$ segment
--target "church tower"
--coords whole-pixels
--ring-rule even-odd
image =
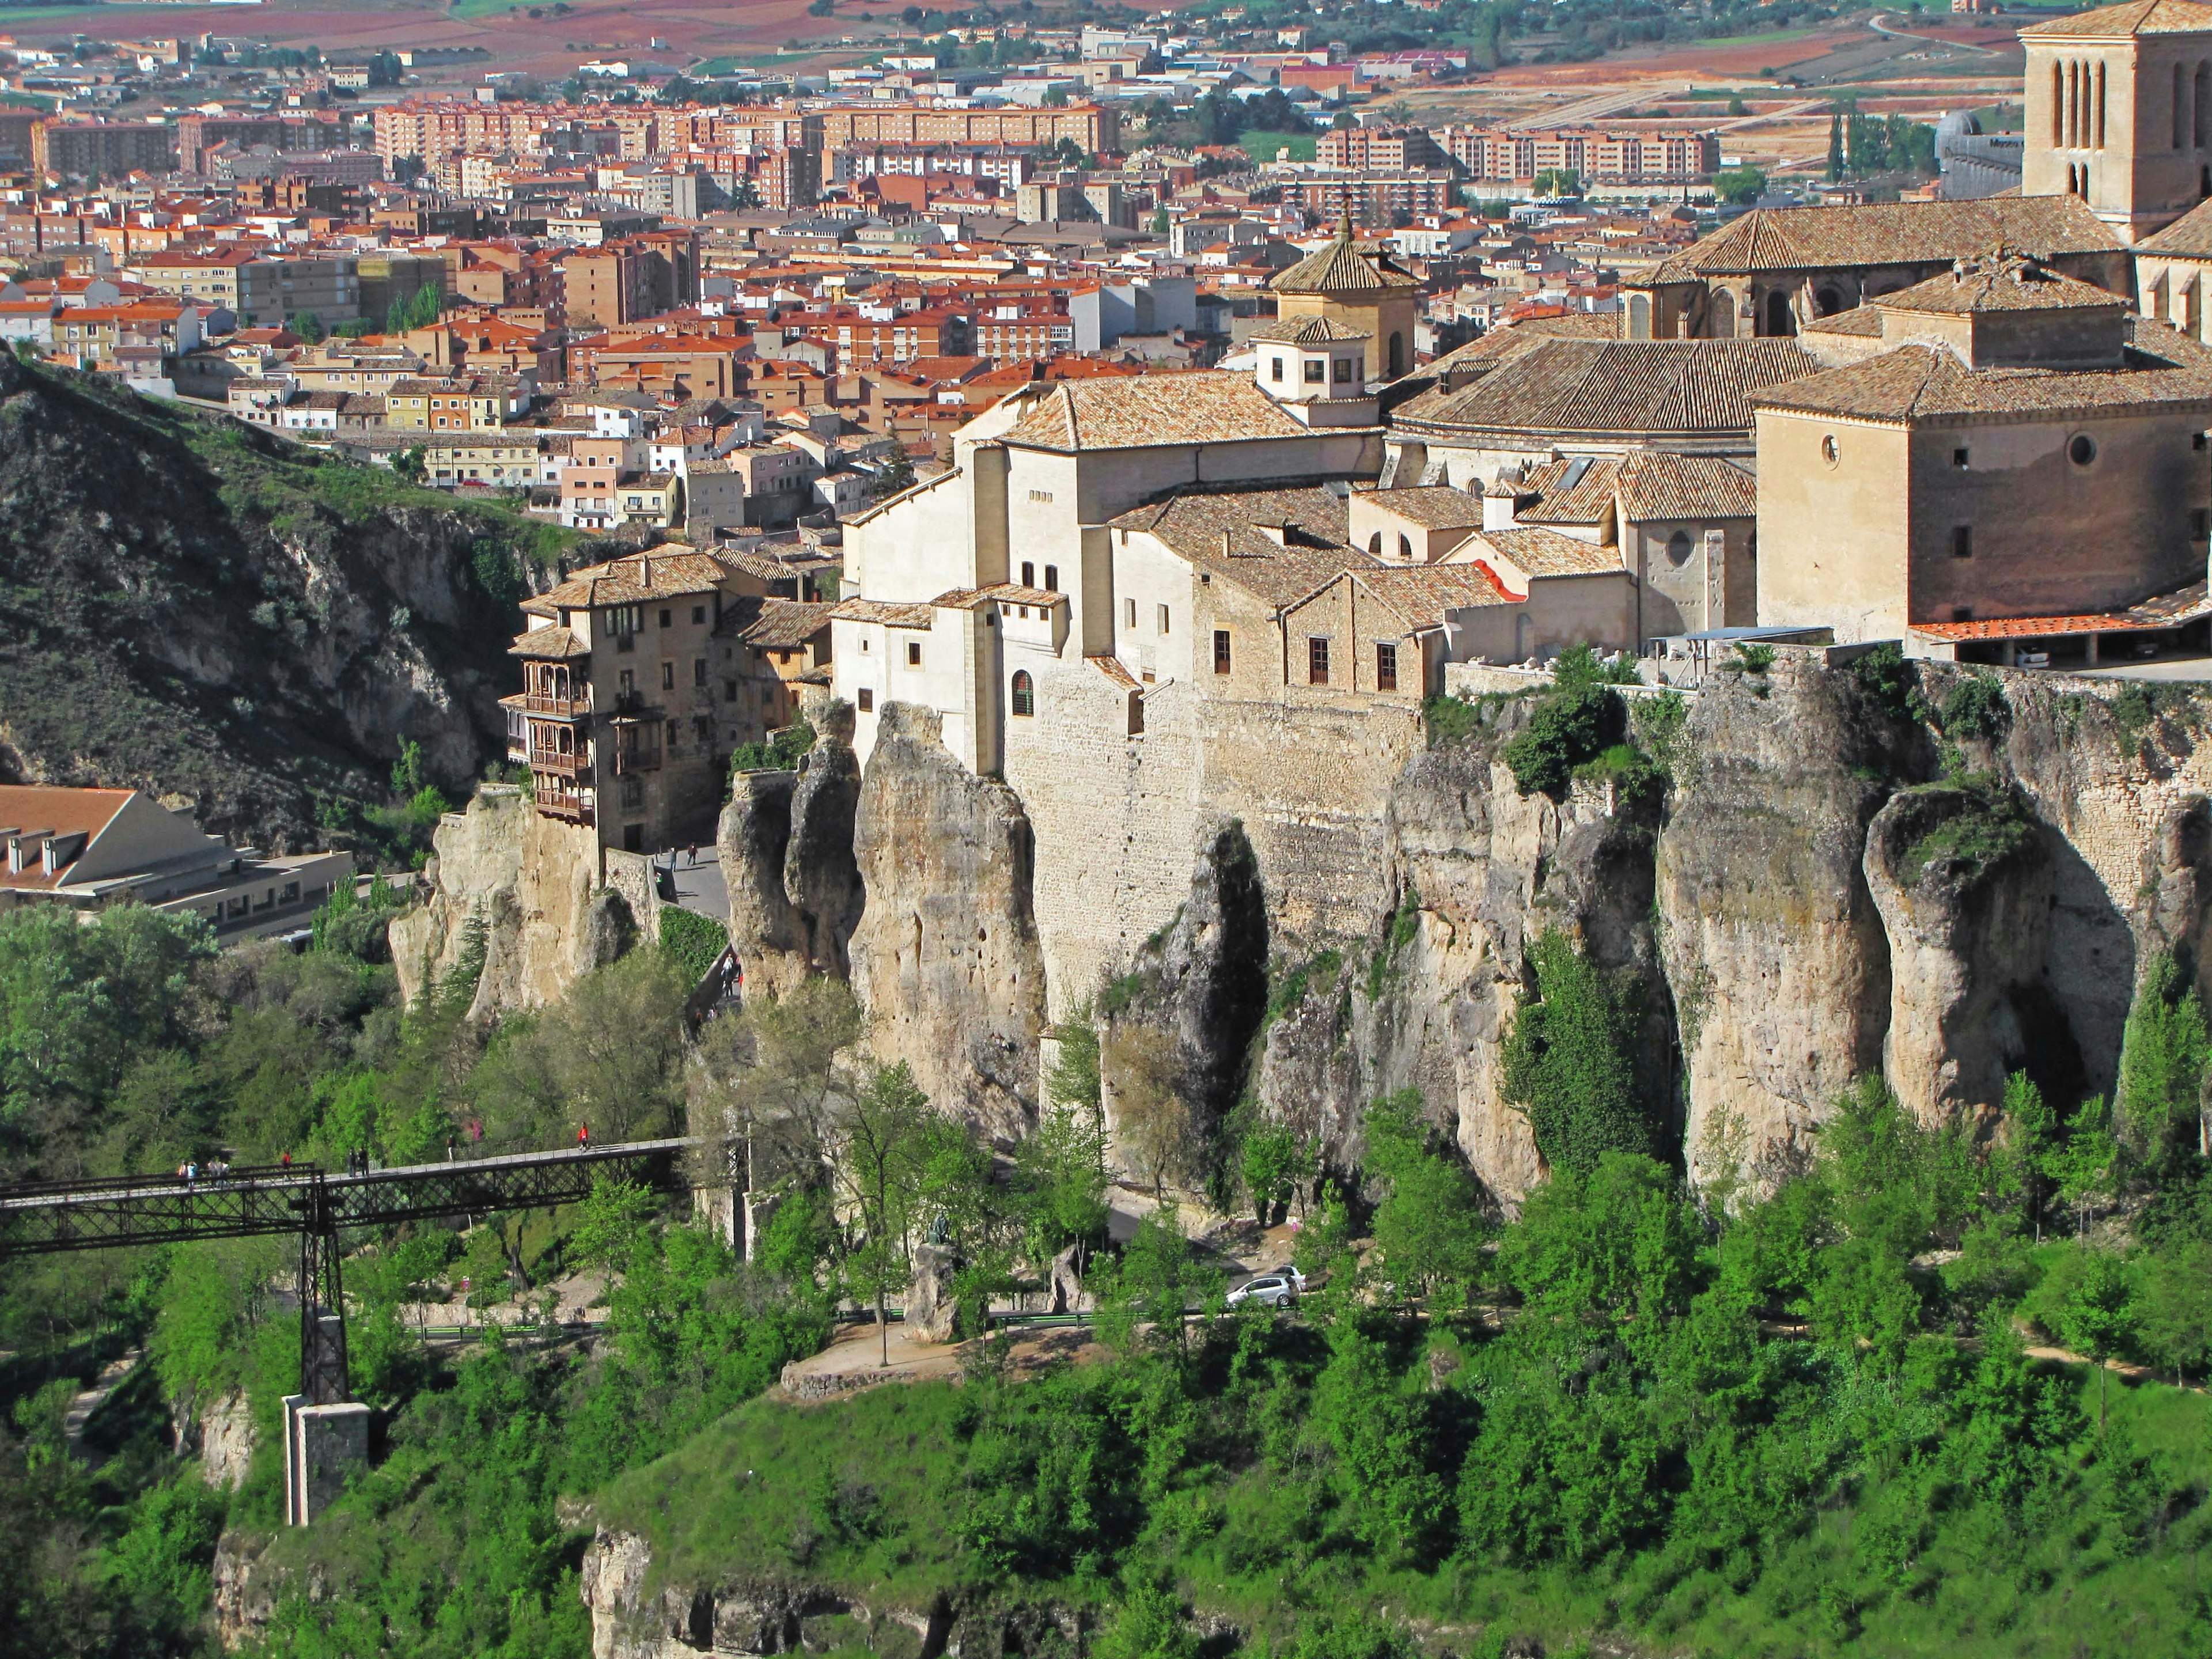
[[[1332,242],[1273,276],[1268,286],[1277,298],[1279,319],[1322,319],[1358,337],[1364,362],[1361,383],[1396,380],[1412,370],[1419,280],[1382,252],[1364,253],[1358,250],[1348,207]]]
[[[2022,195],[2080,197],[2122,241],[2133,245],[2212,196],[2212,6],[2182,0],[2131,0],[2128,3],[2032,25],[2020,32],[2027,58]]]

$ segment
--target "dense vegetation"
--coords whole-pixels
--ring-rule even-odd
[[[399,1006],[372,902],[327,913],[303,956],[262,945],[218,955],[195,928],[125,908],[82,927],[46,910],[0,916],[0,1155],[10,1176],[164,1167],[190,1155],[435,1157],[449,1136],[511,1145],[719,1123],[744,1134],[756,1184],[787,1192],[753,1263],[647,1194],[613,1186],[575,1210],[360,1240],[348,1271],[356,1389],[380,1411],[376,1465],[316,1528],[278,1533],[274,1407],[296,1372],[283,1247],[249,1243],[13,1265],[0,1291],[8,1428],[0,1446],[0,1546],[28,1568],[0,1579],[0,1654],[204,1652],[216,1541],[225,1528],[285,1590],[258,1641],[269,1655],[582,1655],[590,1643],[575,1571],[586,1522],[560,1499],[595,1494],[596,1519],[642,1534],[672,1582],[749,1574],[998,1618],[1072,1609],[1118,1659],[1238,1651],[1328,1659],[1613,1638],[1723,1653],[2202,1652],[2212,1613],[2195,1568],[2211,1523],[2212,1419],[2190,1381],[2212,1366],[2212,1199],[2198,1106],[2212,1036],[2179,967],[2158,963],[2131,1018],[2117,1097],[2051,1103],[2016,1078],[2002,1134],[1918,1125],[1872,1079],[1840,1103],[1813,1158],[1767,1169],[1767,1195],[1685,1179],[1633,1078],[1613,990],[1562,940],[1545,943],[1513,1069],[1553,1176],[1506,1224],[1411,1092],[1372,1109],[1363,1169],[1322,1176],[1312,1149],[1277,1127],[1239,1122],[1245,1213],[1297,1202],[1310,1294],[1291,1316],[1227,1310],[1218,1265],[1164,1205],[1119,1249],[1106,1249],[1097,1032],[1066,1026],[1045,1124],[1009,1165],[931,1109],[901,1068],[845,1068],[858,1018],[842,988],[818,981],[685,1039],[668,953],[642,951],[579,982],[565,1006],[483,1031],[467,1021],[472,963]],[[829,1334],[834,1308],[896,1297],[922,1237],[951,1249],[963,1323],[1069,1247],[1099,1303],[1100,1358],[1025,1373],[998,1338],[971,1348],[967,1376],[808,1410],[754,1397]],[[202,1407],[239,1395],[263,1430],[245,1485],[216,1492],[169,1449],[169,1401]],[[149,1355],[72,1449],[61,1414],[100,1361],[139,1343]],[[605,1331],[580,1348],[543,1320],[553,1285],[605,1276]],[[441,1322],[507,1304],[513,1329],[465,1347],[425,1342],[422,1309]],[[2153,1368],[2119,1376],[2029,1354],[2032,1341]],[[1735,1170],[1723,1123],[1699,1167]],[[1027,1652],[1049,1651],[1048,1621],[1028,1618]]]

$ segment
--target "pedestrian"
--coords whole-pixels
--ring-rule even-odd
[[[580,1123],[578,1136],[579,1150],[588,1150],[589,1143],[588,1123]]]
[[[447,1158],[448,1162],[454,1161],[454,1142],[450,1135],[446,1144]]]
[[[688,852],[688,864],[696,867],[698,861],[698,847],[696,842],[690,846]]]
[[[196,1180],[197,1171],[197,1164],[191,1161],[187,1161],[185,1169],[185,1175],[187,1184],[191,1184]]]
[[[291,1164],[291,1159],[288,1150],[281,1154],[281,1163],[283,1167],[289,1169]]]

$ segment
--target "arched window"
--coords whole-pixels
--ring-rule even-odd
[[[1838,314],[1843,308],[1842,296],[1833,289],[1822,288],[1816,295],[1816,305],[1818,315],[1823,318]]]
[[[2171,117],[2171,147],[2177,150],[2183,149],[2187,126],[2186,93],[2184,67],[2178,64],[2173,66],[2172,76],[2172,105]]]
[[[2052,67],[2051,100],[2051,141],[2054,146],[2063,146],[2064,137],[2064,75],[2063,66],[2054,63]]]
[[[1370,537],[1367,549],[1373,556],[1379,558],[1382,556],[1382,547],[1383,537],[1382,532],[1376,531]]]
[[[1401,376],[1406,371],[1404,337],[1401,332],[1393,331],[1389,337],[1388,348],[1388,375],[1393,379]]]
[[[1413,546],[1409,537],[1401,532],[1398,537],[1398,548],[1401,559],[1412,560],[1414,552]]]
[[[2094,73],[2094,100],[2093,129],[2094,147],[2101,149],[2105,145],[2106,70],[2102,61],[2096,64]]]
[[[2208,146],[2208,124],[2212,121],[2212,64],[2200,63],[2196,69],[2193,83],[2192,115],[2194,147],[2201,150]]]
[[[1795,334],[1796,329],[1788,295],[1778,291],[1769,295],[1767,301],[1765,333],[1771,337],[1788,337]]]
[[[1032,678],[1027,671],[1018,671],[1012,678],[1011,690],[1011,710],[1013,716],[1026,718],[1035,714],[1035,696]]]
[[[1686,563],[1691,555],[1692,546],[1691,539],[1686,531],[1678,530],[1670,536],[1667,546],[1667,556],[1670,563],[1678,568]]]

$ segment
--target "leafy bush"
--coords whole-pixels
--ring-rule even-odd
[[[1559,688],[1541,699],[1526,727],[1504,747],[1501,757],[1514,776],[1518,792],[1524,796],[1541,793],[1559,800],[1565,798],[1574,768],[1601,752],[1620,738],[1622,724],[1621,698],[1602,684]]]
[[[1460,696],[1440,694],[1425,698],[1421,708],[1428,746],[1432,749],[1446,747],[1463,741],[1481,726],[1481,709],[1479,704]]]
[[[1899,863],[1899,876],[1908,884],[1917,884],[1932,866],[1960,881],[1970,882],[2027,853],[2038,845],[2039,830],[2013,793],[1987,775],[1921,786],[1899,793],[1906,805],[1924,805],[1933,823],[1908,846]]]
[[[1653,1127],[1641,1098],[1633,1057],[1634,1035],[1625,1007],[1601,970],[1564,933],[1551,931],[1527,948],[1535,988],[1523,994],[1504,1051],[1504,1097],[1526,1116],[1539,1152],[1553,1170],[1589,1171],[1607,1152],[1648,1152],[1654,1144]]]
[[[1930,711],[1920,690],[1917,667],[1905,658],[1900,647],[1893,642],[1885,642],[1850,659],[1850,672],[1864,695],[1893,721],[1901,724],[1917,723],[1929,718]]]
[[[731,773],[775,770],[797,770],[800,759],[812,750],[817,736],[811,726],[802,717],[791,725],[771,734],[766,740],[739,744],[732,755]]]
[[[676,968],[687,985],[696,986],[702,981],[730,945],[727,927],[714,919],[674,905],[664,905],[659,911],[659,948]]]
[[[1943,733],[1953,738],[1972,738],[1995,740],[2002,738],[2009,723],[2010,711],[2002,686],[1995,676],[1972,672],[1957,680],[1945,696],[1940,714]]]

